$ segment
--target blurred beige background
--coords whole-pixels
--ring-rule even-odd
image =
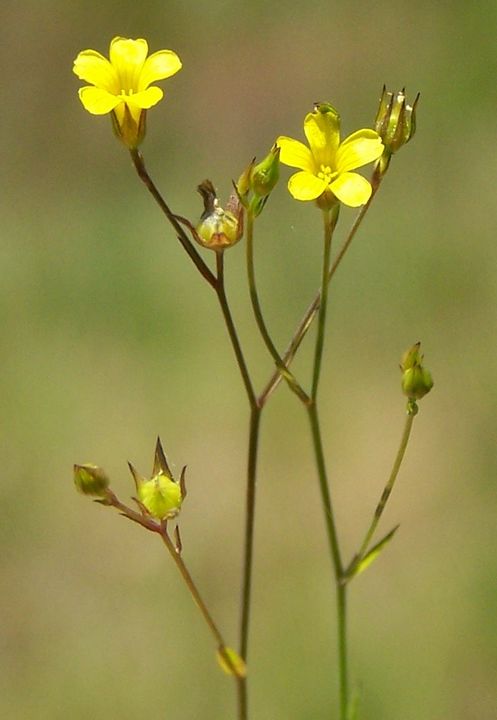
[[[147,37],[151,49],[172,48],[183,58],[184,70],[164,85],[167,100],[150,113],[144,153],[151,172],[175,211],[195,219],[202,208],[195,184],[210,176],[223,198],[252,155],[263,156],[279,133],[302,138],[302,119],[315,100],[332,102],[341,112],[344,134],[372,123],[381,86],[421,93],[416,139],[395,158],[383,188],[334,283],[323,382],[322,414],[339,524],[347,554],[354,551],[387,476],[401,432],[404,404],[399,392],[398,357],[420,338],[437,387],[423,402],[404,467],[381,529],[402,523],[396,540],[351,591],[351,676],[362,692],[362,720],[494,720],[497,715],[496,400],[496,101],[495,2],[225,2],[4,1],[0,9],[2,86],[2,217],[0,251],[2,494],[0,715],[21,720],[165,718],[215,720],[234,717],[233,686],[214,663],[212,641],[170,561],[153,537],[73,492],[72,462],[92,461],[106,467],[123,499],[133,491],[125,460],[148,473],[158,432],[176,469],[188,464],[190,493],[181,518],[185,558],[229,640],[236,643],[242,542],[247,415],[246,401],[213,294],[199,278],[136,176],[124,149],[113,137],[109,119],[91,117],[80,106],[71,64],[79,50],[92,47],[106,54],[112,36]],[[334,717],[335,667],[333,607],[323,525],[305,415],[292,396],[281,387],[264,417],[261,450],[251,664],[252,720],[319,720]],[[289,198],[285,170],[258,227],[258,273],[264,308],[279,345],[285,343],[319,282],[320,213]],[[271,368],[248,311],[242,244],[227,256],[230,295],[254,373],[262,384]],[[310,343],[296,367],[306,376]],[[354,216],[344,210],[339,237]]]

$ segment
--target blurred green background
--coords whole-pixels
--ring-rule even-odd
[[[358,579],[351,591],[351,673],[362,694],[362,720],[494,720],[497,716],[496,337],[496,3],[435,2],[151,2],[3,1],[0,11],[3,112],[1,275],[2,514],[0,715],[21,720],[164,717],[173,720],[234,718],[234,687],[215,665],[212,640],[162,546],[140,529],[74,493],[71,464],[90,460],[107,468],[122,499],[133,492],[126,459],[148,473],[158,432],[176,469],[187,463],[190,493],[182,515],[183,555],[229,641],[236,644],[243,524],[247,405],[213,293],[200,279],[134,173],[124,148],[113,138],[109,118],[90,117],[79,104],[72,60],[81,49],[94,48],[106,54],[112,36],[147,37],[151,49],[172,48],[183,58],[183,71],[163,85],[167,100],[150,113],[144,152],[150,171],[177,213],[196,219],[202,210],[195,184],[209,176],[224,199],[232,181],[254,155],[263,156],[279,133],[302,138],[302,120],[314,101],[330,101],[341,111],[344,134],[372,123],[381,86],[421,93],[416,139],[395,158],[385,183],[333,284],[322,398],[323,424],[340,530],[347,555],[354,551],[390,469],[405,415],[397,365],[402,351],[420,338],[437,385],[423,402],[404,466],[382,528],[402,523],[396,539],[373,568]],[[294,397],[281,387],[263,418],[250,664],[252,720],[317,720],[335,717],[336,672],[333,609],[324,531],[306,419]],[[257,262],[262,301],[278,344],[283,347],[318,284],[321,245],[319,212],[287,195],[287,168],[257,228]],[[248,310],[242,243],[226,256],[230,296],[253,371],[261,385],[271,368]],[[310,344],[305,343],[297,369],[306,374]],[[338,237],[355,215],[344,210]]]

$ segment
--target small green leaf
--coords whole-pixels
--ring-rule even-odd
[[[352,570],[349,579],[358,575],[371,565],[373,561],[377,558],[386,545],[390,542],[400,525],[397,525],[385,536],[367,552],[365,556],[356,563]]]
[[[239,678],[243,678],[246,677],[247,671],[246,664],[236,651],[229,647],[219,646],[217,654],[217,660],[222,670],[229,675],[234,675]]]

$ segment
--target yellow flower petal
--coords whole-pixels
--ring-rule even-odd
[[[377,159],[382,155],[383,149],[383,145],[381,140],[375,131],[366,129],[354,132],[343,141],[338,150],[336,156],[336,168],[339,173],[346,172],[360,167]]]
[[[288,186],[289,191],[296,200],[307,201],[313,200],[320,196],[327,188],[327,184],[325,180],[321,179],[310,173],[305,171],[302,171],[295,174],[289,179]]]
[[[330,185],[330,189],[339,201],[351,207],[357,207],[366,203],[370,198],[372,190],[370,183],[363,177],[357,173],[345,172],[338,176]]]
[[[133,40],[119,37],[116,37],[111,41],[109,53],[110,61],[115,69],[121,84],[120,90],[126,92],[138,89],[138,82],[148,51],[148,45],[146,40],[142,39]]]
[[[163,92],[159,87],[154,86],[140,92],[134,93],[130,95],[121,96],[121,100],[124,100],[128,106],[135,108],[148,109],[157,104],[163,98]]]
[[[311,152],[303,143],[285,136],[281,136],[276,140],[276,144],[280,149],[280,160],[283,164],[313,173],[314,171],[314,164]]]
[[[324,112],[314,111],[306,116],[304,123],[304,132],[309,143],[312,153],[317,165],[333,166],[335,161],[335,154],[340,142],[339,117],[331,112]]]
[[[149,87],[152,83],[170,77],[176,73],[181,69],[182,64],[178,56],[173,51],[167,50],[163,50],[154,53],[148,57],[145,61],[139,78],[138,91],[144,90]]]
[[[116,72],[109,61],[97,51],[91,50],[86,50],[79,53],[74,62],[73,71],[80,79],[106,90],[111,93],[115,94],[119,92],[118,81]]]
[[[113,95],[103,89],[90,86],[86,86],[79,89],[79,96],[82,103],[86,110],[92,114],[100,115],[108,113],[115,108],[118,104],[122,102],[120,98]]]

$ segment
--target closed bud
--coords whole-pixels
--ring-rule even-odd
[[[148,480],[143,481],[138,484],[138,498],[141,504],[152,517],[162,520],[176,516],[180,511],[182,500],[180,485],[163,473],[160,473]]]
[[[74,464],[74,482],[77,489],[83,494],[96,497],[105,497],[110,483],[108,476],[103,469],[93,464],[88,463],[81,465]]]
[[[396,93],[388,91],[384,85],[375,122],[376,131],[383,141],[385,148],[385,153],[387,157],[396,152],[414,136],[416,128],[416,108],[419,98],[419,92],[412,105],[407,104],[404,89]]]
[[[155,452],[152,478],[148,479],[140,475],[130,462],[129,467],[135,482],[139,502],[141,506],[150,516],[160,520],[164,520],[174,517],[179,513],[182,502],[186,494],[186,489],[183,470],[179,484],[173,478],[160,439],[158,437]]]
[[[423,356],[420,352],[420,343],[418,342],[403,355],[400,367],[402,374],[401,384],[403,393],[412,401],[418,400],[428,393],[432,388],[434,383],[430,373],[423,365]]]
[[[225,210],[220,205],[214,187],[210,180],[205,180],[198,187],[198,191],[202,195],[204,203],[204,211],[196,228],[197,240],[202,246],[219,252],[237,243],[243,235],[243,207],[235,192],[231,196]]]
[[[250,188],[250,182],[252,171],[254,167],[255,163],[255,156],[250,164],[246,168],[242,173],[239,178],[235,185],[237,193],[241,201],[244,202],[249,194]]]
[[[279,177],[279,163],[280,149],[275,143],[267,156],[259,163],[253,166],[250,178],[250,187],[254,194],[259,198],[264,198],[268,196],[277,184]]]

